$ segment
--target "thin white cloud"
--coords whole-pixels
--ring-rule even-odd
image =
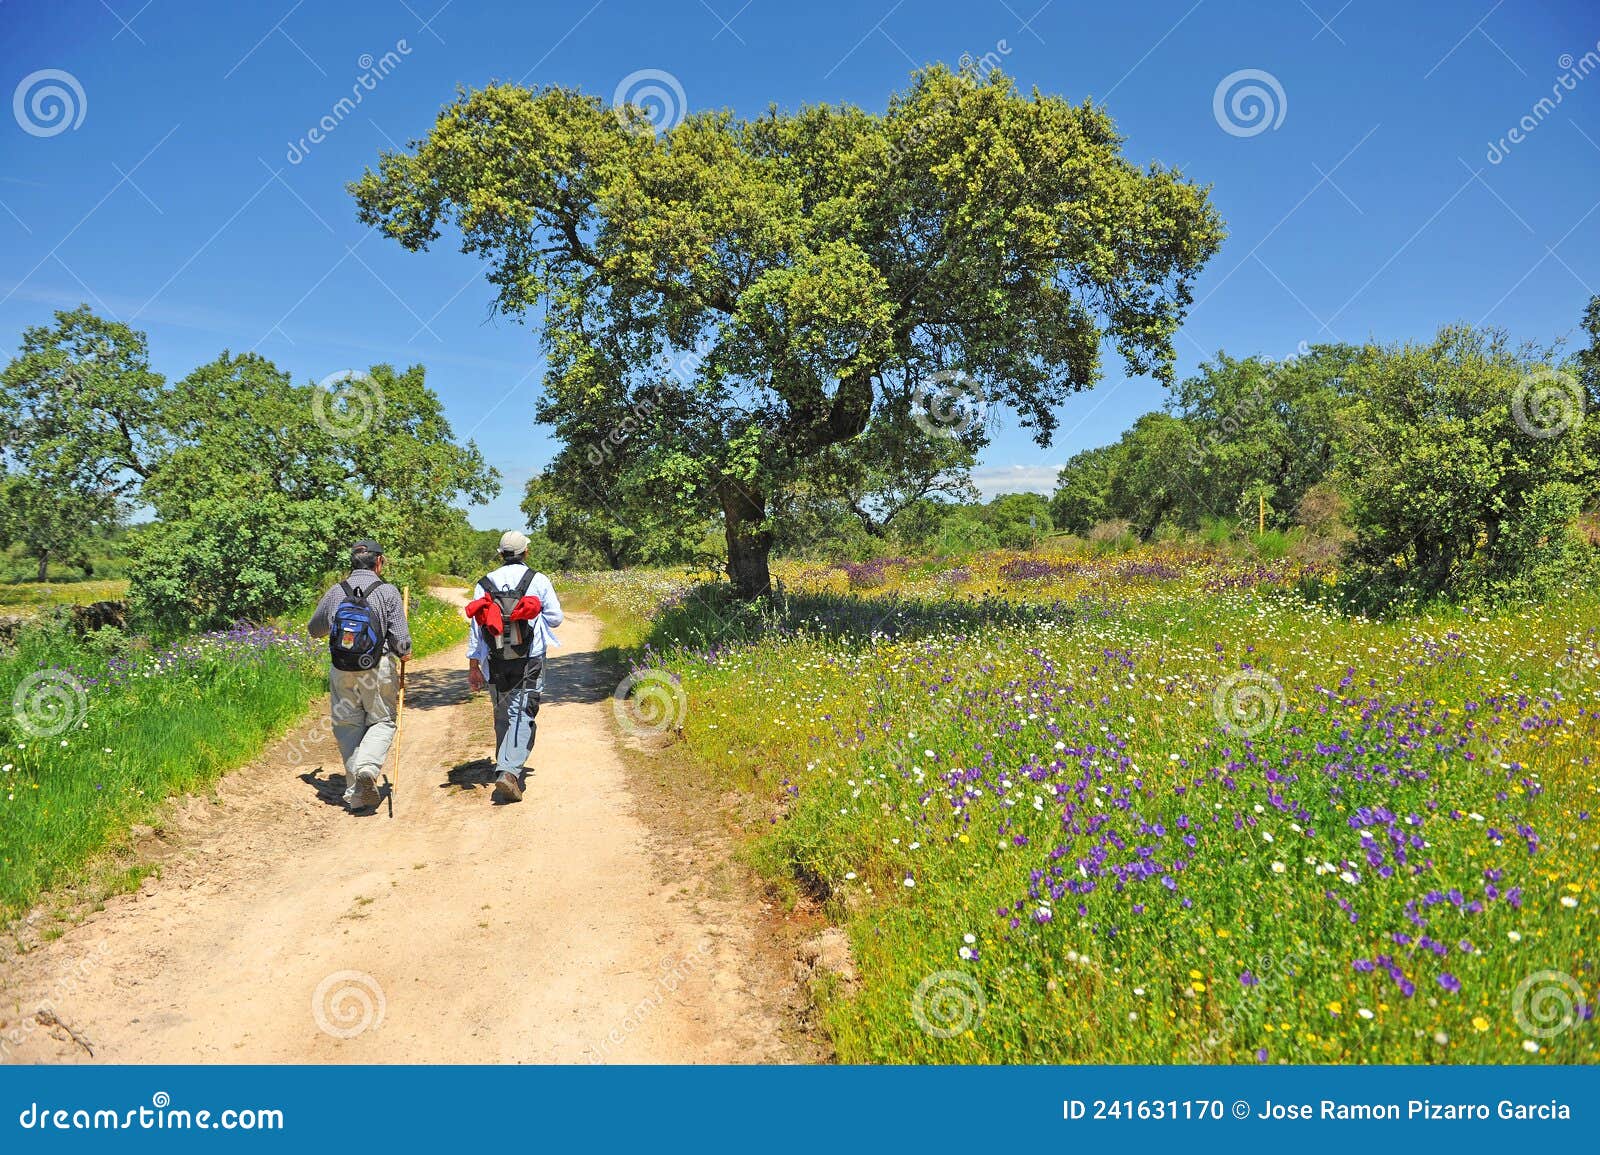
[[[1054,490],[1061,465],[987,465],[973,470],[972,481],[984,498],[988,499],[1003,493],[1032,492],[1050,495]]]

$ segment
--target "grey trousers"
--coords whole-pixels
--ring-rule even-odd
[[[391,655],[385,655],[376,667],[368,671],[330,670],[330,687],[332,727],[343,760],[347,786],[362,774],[378,778],[396,731],[396,707],[398,691],[397,663]]]
[[[508,688],[501,689],[491,681],[490,692],[493,704],[496,744],[496,774],[505,773],[521,775],[535,741],[536,731],[536,717],[540,707],[544,680],[544,658],[540,656],[529,658],[520,678],[509,683]]]

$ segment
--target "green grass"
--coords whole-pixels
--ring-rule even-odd
[[[849,932],[863,983],[851,996],[820,996],[840,1060],[874,1062],[1596,1062],[1596,1028],[1562,1009],[1599,1003],[1600,733],[1600,595],[1581,589],[1550,605],[1377,621],[1336,614],[1297,595],[1292,566],[1272,574],[1199,550],[1162,547],[1116,557],[991,555],[939,576],[914,565],[869,594],[852,593],[842,572],[784,566],[788,595],[756,622],[709,592],[686,596],[662,574],[600,581],[612,612],[665,595],[669,604],[632,654],[680,680],[679,718],[694,764],[718,786],[768,801],[774,822],[747,849],[774,882],[813,897]],[[1050,563],[1045,576],[1018,577],[1012,560]]]
[[[0,583],[0,614],[21,614],[25,616],[46,607],[60,605],[85,604],[105,600],[121,600],[127,596],[128,583],[124,580],[87,580],[79,581],[36,583],[32,582]]]
[[[449,648],[465,639],[467,631],[466,621],[460,608],[422,591],[413,592],[409,623],[412,635],[414,656],[421,657]]]
[[[82,881],[87,867],[125,842],[129,824],[157,821],[166,798],[207,788],[222,774],[260,755],[326,686],[325,644],[303,637],[308,610],[284,617],[284,632],[265,630],[193,638],[167,650],[152,650],[108,632],[78,644],[61,631],[28,630],[13,650],[0,650],[0,693],[10,710],[0,718],[0,916],[25,911],[48,888]],[[420,657],[454,644],[465,634],[458,609],[430,595],[413,596],[411,620],[415,654]],[[115,890],[117,869],[132,886],[143,876],[138,867],[120,866],[102,877]]]

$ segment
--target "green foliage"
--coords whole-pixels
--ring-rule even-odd
[[[389,365],[372,366],[363,385],[370,403],[358,421],[343,421],[315,386],[294,384],[289,375],[256,354],[223,355],[179,381],[163,398],[162,415],[169,442],[141,493],[158,518],[135,537],[131,570],[134,606],[141,617],[165,633],[217,626],[239,618],[261,621],[295,603],[327,573],[348,567],[348,543],[359,537],[377,538],[401,570],[416,568],[431,544],[454,529],[460,515],[450,505],[455,498],[484,501],[497,489],[498,477],[473,445],[457,446],[436,396],[426,387],[421,366],[397,374]]]
[[[92,572],[95,541],[112,535],[123,510],[135,504],[152,510],[156,520],[127,535],[134,612],[157,632],[171,635],[241,619],[262,620],[295,603],[323,574],[344,564],[349,541],[364,535],[382,540],[397,566],[410,566],[457,525],[456,501],[485,502],[498,490],[498,476],[472,444],[458,445],[420,365],[399,373],[389,365],[374,365],[344,394],[293,383],[288,374],[257,354],[223,355],[170,386],[149,370],[144,334],[97,317],[86,307],[57,314],[55,326],[27,329],[18,355],[0,377],[0,435],[0,548],[17,545],[37,561],[41,581],[51,560]]]
[[[1163,523],[1191,529],[1220,522],[1257,522],[1260,498],[1265,498],[1268,526],[1286,529],[1302,496],[1331,472],[1336,448],[1336,415],[1348,402],[1342,376],[1355,350],[1342,346],[1319,346],[1292,360],[1277,362],[1255,357],[1237,360],[1223,354],[1175,387],[1168,412],[1146,414],[1117,443],[1076,454],[1061,470],[1051,508],[1058,525],[1081,534],[1103,519],[1128,519],[1143,539],[1150,540]]]
[[[673,518],[661,519],[652,500],[639,501],[623,490],[616,475],[603,468],[594,468],[569,448],[562,451],[544,472],[528,480],[521,506],[530,526],[553,546],[564,567],[615,569],[647,559],[665,562],[682,560],[686,539],[692,539],[689,526]],[[623,515],[620,508],[635,511],[633,516]]]
[[[1038,494],[1030,493],[1012,493],[997,496],[984,508],[984,518],[993,531],[995,538],[1001,547],[1015,549],[1029,549],[1051,532],[1052,524],[1048,499]]]
[[[1250,540],[1258,556],[1266,560],[1280,560],[1288,556],[1294,540],[1292,533],[1270,529],[1264,532],[1251,535]]]
[[[938,532],[945,517],[952,507],[949,503],[923,498],[908,503],[897,516],[893,528],[893,537],[898,544],[913,549],[926,546]]]
[[[1343,374],[1354,351],[1345,346],[1318,346],[1290,360],[1233,359],[1224,354],[1176,387],[1170,407],[1192,433],[1195,443],[1183,470],[1182,523],[1194,525],[1202,516],[1233,518],[1254,523],[1258,515],[1258,497],[1266,498],[1269,527],[1284,529],[1305,491],[1328,475],[1335,457],[1335,415],[1344,405]]]
[[[413,251],[428,248],[447,224],[460,229],[463,248],[488,260],[502,311],[517,317],[541,307],[549,371],[540,415],[574,454],[554,472],[568,502],[584,502],[579,461],[589,464],[587,515],[606,520],[594,537],[608,543],[627,533],[643,557],[661,527],[688,541],[713,519],[724,528],[729,574],[746,597],[766,591],[775,513],[784,497],[823,475],[849,477],[849,489],[883,493],[871,472],[924,454],[916,391],[939,372],[969,376],[1047,442],[1061,398],[1098,380],[1102,340],[1115,345],[1130,370],[1171,380],[1172,337],[1191,299],[1190,284],[1223,235],[1205,192],[1169,169],[1131,165],[1109,118],[1096,107],[1018,91],[1005,76],[923,68],[880,116],[849,105],[815,106],[743,121],[723,112],[697,114],[657,136],[640,113],[570,89],[494,85],[449,104],[412,152],[387,154],[352,187],[362,218]],[[863,432],[892,448],[889,457],[861,453]]]
[[[327,573],[348,562],[348,542],[366,531],[357,508],[347,508],[336,499],[297,500],[263,486],[260,491],[195,498],[181,513],[145,526],[135,540],[130,576],[133,608],[140,621],[164,636],[174,636],[196,628],[218,627],[238,619],[261,622],[303,599],[307,590]]]
[[[977,512],[963,508],[959,508],[944,519],[934,540],[935,547],[939,553],[954,556],[964,556],[977,552],[999,548],[1000,542],[994,527]]]
[[[497,529],[487,530],[474,529],[463,512],[457,510],[434,539],[421,563],[421,569],[430,574],[463,576],[469,574],[475,575],[484,567],[490,565],[495,557],[502,531]]]
[[[1121,466],[1124,449],[1120,443],[1082,451],[1069,458],[1058,475],[1057,486],[1050,503],[1050,513],[1054,525],[1071,533],[1084,535],[1095,525],[1111,516],[1111,483]]]
[[[1080,534],[1102,519],[1126,519],[1146,542],[1165,526],[1199,530],[1202,539],[1220,547],[1246,531],[1259,557],[1335,561],[1346,555],[1350,596],[1368,605],[1467,597],[1536,597],[1586,569],[1593,555],[1578,532],[1578,515],[1600,499],[1600,422],[1583,418],[1600,400],[1600,304],[1598,297],[1584,314],[1590,344],[1562,368],[1549,355],[1511,351],[1498,333],[1447,327],[1428,345],[1317,346],[1287,361],[1220,356],[1175,388],[1169,412],[1145,414],[1116,444],[1078,454],[1061,470],[1051,508],[1057,524]],[[1262,513],[1269,533],[1255,532]]]
[[[18,542],[37,563],[36,579],[45,580],[52,560],[75,565],[85,560],[88,543],[117,524],[126,508],[124,498],[144,475],[160,435],[156,416],[163,379],[149,369],[145,336],[119,323],[104,321],[82,305],[74,311],[57,313],[54,326],[31,326],[24,331],[19,352],[0,374],[0,549]]]
[[[0,475],[0,549],[18,546],[36,563],[32,579],[41,582],[48,580],[50,563],[82,569],[90,568],[87,551],[94,533],[107,531],[119,518],[119,506],[114,495],[102,489],[76,486],[41,472]]]
[[[1121,462],[1109,485],[1109,504],[1117,517],[1128,520],[1141,540],[1149,541],[1164,521],[1180,518],[1192,495],[1184,473],[1185,463],[1194,459],[1199,448],[1193,431],[1184,421],[1169,414],[1157,412],[1144,414],[1123,437]]]
[[[1463,328],[1447,328],[1431,344],[1365,348],[1349,367],[1350,403],[1342,449],[1351,523],[1356,535],[1354,554],[1374,579],[1428,596],[1471,592],[1538,593],[1571,578],[1586,553],[1575,533],[1575,521],[1596,466],[1574,410],[1538,414],[1532,396],[1551,370],[1536,357],[1512,352],[1498,336]]]

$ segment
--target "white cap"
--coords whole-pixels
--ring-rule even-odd
[[[502,554],[522,554],[527,551],[529,544],[528,538],[522,532],[513,530],[504,533],[500,541],[499,550]]]

